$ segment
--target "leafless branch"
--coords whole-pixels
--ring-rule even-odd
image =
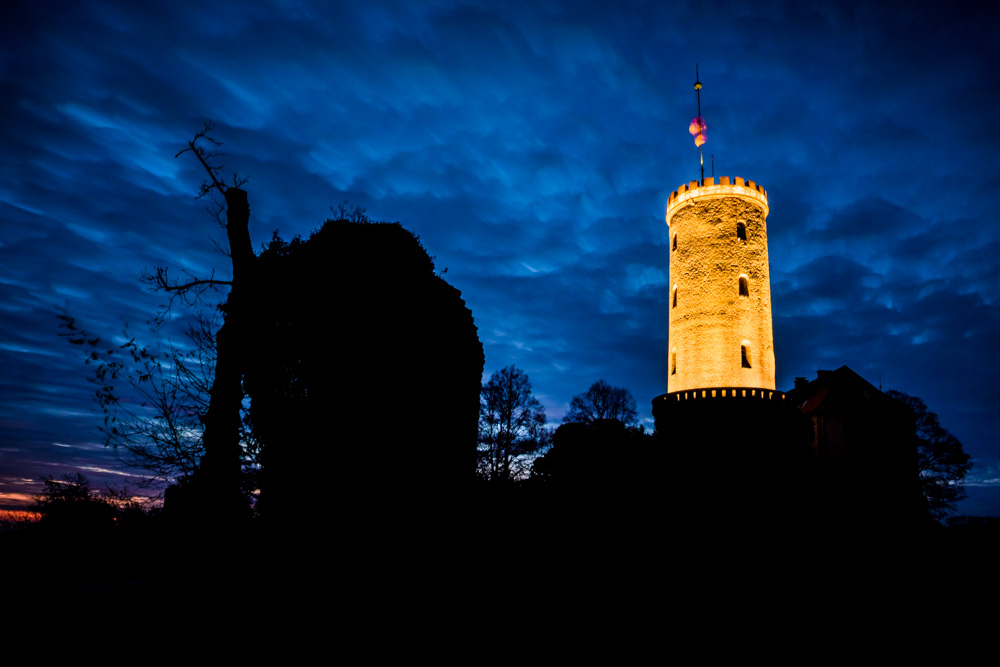
[[[194,278],[190,282],[180,283],[176,281],[170,283],[167,277],[167,269],[164,267],[157,267],[155,279],[157,291],[161,289],[170,292],[183,292],[201,287],[217,287],[220,285],[227,285],[232,286],[233,280],[217,280],[213,278],[202,279]],[[184,275],[190,275],[186,271]],[[213,270],[212,274],[214,277],[215,273]]]
[[[213,121],[206,121],[202,130],[195,134],[194,138],[188,142],[187,147],[176,154],[175,158],[189,151],[194,154],[209,175],[211,182],[206,181],[202,183],[199,191],[198,198],[205,196],[215,189],[224,196],[227,187],[219,177],[219,173],[224,165],[212,165],[212,159],[224,155],[220,153],[209,153],[201,146],[197,145],[198,141],[203,139],[217,146],[222,146],[221,142],[215,140],[207,134],[214,129],[215,125]],[[234,184],[238,181],[234,174]]]
[[[205,207],[211,217],[216,221],[220,228],[224,230],[226,229],[225,213],[226,207],[224,203],[218,201],[213,198],[210,204]]]
[[[151,285],[152,291],[183,292],[194,290],[202,291],[207,288],[232,285],[232,281],[214,279],[214,270],[211,279],[199,279],[195,278],[185,271],[185,275],[189,277],[190,281],[182,283],[176,280],[170,280],[167,267],[156,267],[156,274],[143,274],[143,280]]]
[[[209,279],[197,278],[184,270],[185,281],[171,278],[168,267],[156,267],[154,273],[144,272],[141,278],[151,292],[167,292],[170,296],[167,303],[163,304],[154,320],[158,324],[162,324],[171,310],[175,299],[179,298],[185,306],[192,307],[204,304],[204,297],[206,292],[221,287],[233,285],[231,280],[214,279],[214,269]]]

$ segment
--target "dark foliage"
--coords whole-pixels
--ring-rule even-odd
[[[672,483],[673,477],[664,463],[658,443],[641,428],[628,427],[616,419],[603,419],[585,423],[566,423],[556,430],[551,448],[532,465],[530,483],[539,487],[537,494],[549,513],[549,528],[557,537],[576,540],[582,539],[621,545],[654,538],[658,534],[655,529],[668,509],[664,503],[664,489]]]
[[[928,410],[922,399],[892,389],[886,394],[902,406],[914,422],[917,456],[917,469],[920,481],[920,486],[926,500],[930,517],[937,519],[942,519],[955,511],[956,502],[966,497],[963,482],[972,465],[969,455],[964,452],[962,444],[954,435],[941,426],[937,414]]]
[[[42,514],[42,526],[52,530],[80,532],[108,530],[121,523],[127,523],[145,515],[145,507],[133,497],[127,489],[108,488],[101,491],[94,490],[89,480],[79,473],[65,475],[59,480],[50,475],[43,479],[44,489],[36,498],[30,509]]]
[[[631,485],[640,479],[649,468],[654,445],[652,437],[641,428],[627,426],[617,419],[600,419],[586,423],[567,423],[559,427],[553,436],[553,445],[545,454],[534,461],[531,470],[532,479],[556,484],[598,488],[602,487]]]

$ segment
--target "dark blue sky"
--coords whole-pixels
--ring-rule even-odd
[[[1000,26],[996,12],[921,3],[340,2],[219,2],[210,3],[6,2],[0,14],[0,502],[12,502],[42,475],[81,471],[99,483],[123,479],[99,439],[81,352],[58,337],[56,313],[64,307],[85,327],[110,339],[128,322],[138,334],[161,300],[137,280],[142,270],[164,265],[202,275],[227,272],[227,261],[212,246],[225,238],[193,196],[203,176],[191,156],[173,157],[209,117],[225,146],[227,170],[248,176],[255,248],[278,230],[286,238],[311,232],[344,200],[413,230],[473,310],[490,371],[513,363],[526,371],[552,422],[559,422],[572,397],[600,378],[632,390],[649,425],[650,399],[666,390],[668,260],[664,205],[670,191],[697,177],[697,153],[686,127],[695,113],[694,64],[700,64],[703,108],[716,175],[744,176],[768,188],[771,212],[768,227],[778,386],[790,389],[794,377],[846,364],[873,383],[921,396],[976,459],[964,512],[1000,514],[1000,448],[995,437],[995,381],[1000,359],[998,129]]]

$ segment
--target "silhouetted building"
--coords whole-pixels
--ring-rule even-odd
[[[835,371],[819,370],[814,381],[796,377],[795,389],[787,393],[788,399],[803,414],[809,418],[811,429],[810,448],[817,460],[822,477],[824,512],[844,515],[870,523],[885,521],[897,524],[927,520],[927,514],[918,480],[917,453],[914,444],[915,429],[912,414],[845,365]]]

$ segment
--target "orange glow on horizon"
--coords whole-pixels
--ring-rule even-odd
[[[21,522],[36,522],[41,520],[42,515],[38,512],[23,510],[0,510],[0,522],[10,522],[14,523]]]

